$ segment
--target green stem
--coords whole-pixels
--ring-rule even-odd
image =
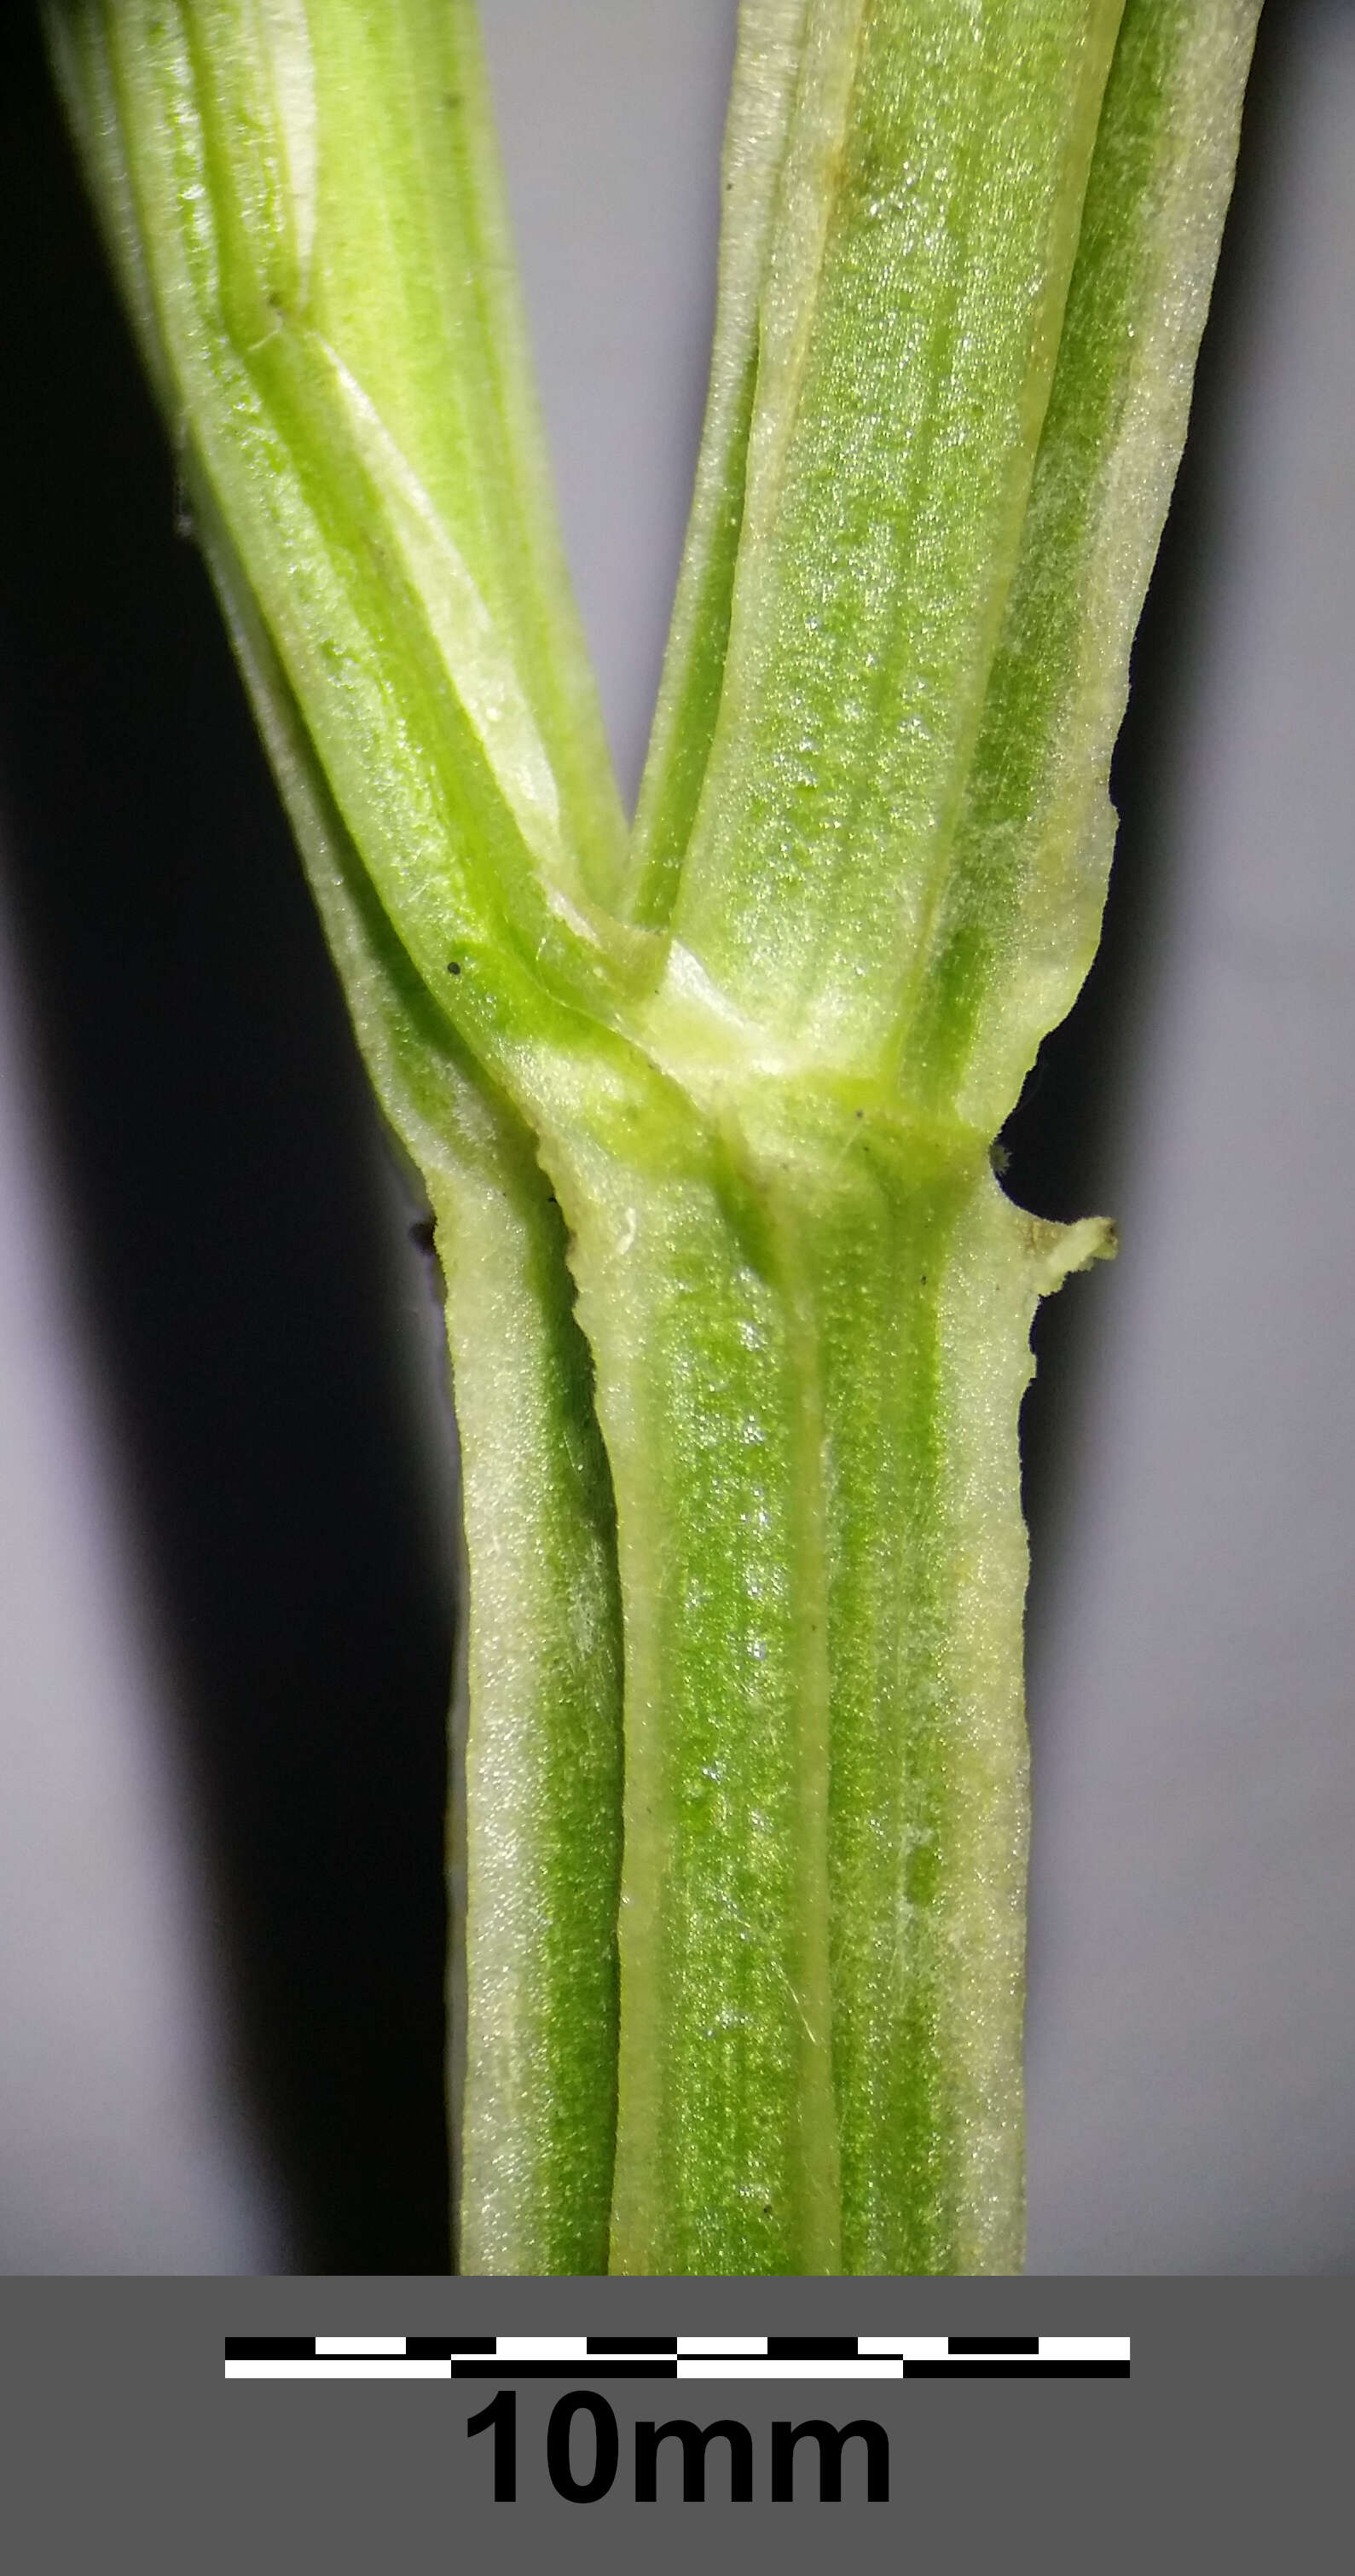
[[[1027,1794],[1021,1635],[1027,1558],[1019,1492],[1017,1412],[1032,1369],[1028,1332],[1038,1298],[1109,1245],[1108,1228],[1041,1226],[1010,1205],[978,1156],[923,1176],[889,1136],[865,1139],[853,1200],[815,1231],[825,1386],[825,1510],[831,1530],[830,1646],[833,1692],[831,1855],[835,2074],[842,2145],[843,2270],[869,2273],[994,2272],[1019,2268],[1024,2237],[1021,2067]]]
[[[590,1205],[573,1204],[581,1316],[599,1365],[598,1403],[616,1487],[627,1679],[625,1830],[620,1929],[623,2025],[613,2268],[650,2272],[830,2271],[839,2268],[837,2153],[832,2103],[827,1928],[828,1677],[813,1458],[818,1445],[799,1294],[780,1257],[774,1209],[714,1140],[697,1138],[685,1170],[658,1178],[612,1164],[594,1179]]]
[[[478,2273],[588,2273],[606,2271],[613,2152],[617,2033],[616,1925],[620,1855],[620,1643],[610,1485],[592,1410],[590,1359],[572,1312],[560,1217],[525,1137],[516,1157],[506,1153],[444,1194],[435,1188],[462,1465],[464,1523],[470,1572],[465,1816],[467,1881],[476,1898],[464,1928],[468,2020],[462,2117],[460,2269]]]
[[[577,1165],[562,1183],[617,1501],[626,1662],[626,1785],[621,1917],[622,2022],[613,2268],[633,2272],[993,2271],[1017,2265],[1021,2247],[1020,2051],[1026,1791],[1019,1652],[1026,1547],[1019,1508],[1016,1425],[1036,1298],[1103,1245],[1105,1230],[1041,1228],[1002,1199],[975,1138],[915,1135],[877,1108],[801,1100],[692,1129],[680,1172],[658,1177],[610,1159]]]
[[[208,491],[194,495],[197,527],[333,953],[341,966],[368,1072],[390,1122],[420,1165],[436,1215],[459,1436],[468,1597],[463,1601],[470,1722],[453,1744],[450,1872],[453,2141],[458,2149],[461,2270],[588,2274],[606,2270],[615,2127],[617,2016],[616,1924],[620,1857],[621,1653],[613,1502],[592,1401],[592,1365],[574,1315],[561,1215],[525,1129],[437,1020],[363,877]],[[467,1882],[478,1900],[468,1921]]]
[[[1021,2259],[1020,2022],[1025,1813],[1017,1420],[1036,1299],[1107,1246],[1107,1229],[1040,1226],[1002,1198],[988,1148],[1089,959],[1110,851],[1105,779],[1140,596],[1174,468],[1228,184],[1255,0],[745,0],[725,169],[727,217],[708,431],[641,813],[629,855],[549,510],[470,0],[44,0],[69,110],[379,1095],[436,1206],[464,1455],[470,1590],[463,2260],[470,2269],[593,2270],[609,2259],[629,2272],[996,2271]]]

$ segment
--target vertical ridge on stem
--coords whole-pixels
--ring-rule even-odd
[[[816,1584],[817,1535],[808,1529],[819,1443],[812,1388],[805,1407],[803,1328],[769,1233],[766,1201],[718,1138],[694,1128],[683,1169],[660,1176],[600,1160],[556,1180],[571,1223],[580,1318],[597,1359],[597,1402],[616,1493],[626,1672],[625,1828],[620,1923],[622,2017],[612,2267],[625,2272],[823,2272],[838,2268],[838,2206],[826,1963],[826,1664],[801,1581]]]

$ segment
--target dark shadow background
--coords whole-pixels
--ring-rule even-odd
[[[419,1268],[399,1206],[336,989],[196,551],[175,532],[173,469],[107,282],[26,8],[4,12],[0,43],[0,125],[11,233],[0,271],[0,343],[11,361],[0,479],[0,804],[12,857],[7,882],[84,1272],[165,1624],[176,1645],[189,1759],[227,1923],[242,2083],[282,2180],[296,2270],[397,2273],[445,2268],[447,2179],[442,2116],[444,1715],[452,1629],[450,1555],[390,1318]],[[1287,79],[1293,16],[1276,0],[1264,12],[1235,203],[1199,379],[1193,436],[1136,654],[1134,696],[1114,772],[1122,829],[1103,946],[1079,1005],[1048,1044],[1007,1137],[1013,1197],[1061,1218],[1098,1207],[1139,996],[1154,973],[1164,846],[1156,815],[1210,527],[1211,447],[1227,394],[1234,322],[1266,219],[1266,136]],[[1075,1290],[1042,1311],[1040,1380],[1027,1408],[1026,1470],[1037,1570],[1079,1389],[1089,1310]]]

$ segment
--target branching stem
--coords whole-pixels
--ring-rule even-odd
[[[1036,1300],[1110,1246],[1105,1225],[1043,1226],[1003,1197],[990,1149],[1093,953],[1113,836],[1106,784],[1133,632],[1177,461],[1232,165],[1255,0],[742,0],[711,398],[687,552],[635,834],[627,839],[555,533],[471,0],[44,0],[53,55],[85,166],[378,1094],[435,1207],[463,1461],[469,1595],[462,2261],[469,2270],[715,2273],[1005,2271],[1022,2261],[1021,2014],[1026,1811],[1017,1424]]]

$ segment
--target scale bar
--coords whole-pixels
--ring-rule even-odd
[[[228,2379],[351,2380],[565,2379],[702,2381],[853,2380],[864,2382],[912,2378],[1129,2377],[1129,2338],[1000,2336],[906,2337],[787,2337],[388,2336],[365,2336],[238,2336],[225,2338],[225,2374]]]

